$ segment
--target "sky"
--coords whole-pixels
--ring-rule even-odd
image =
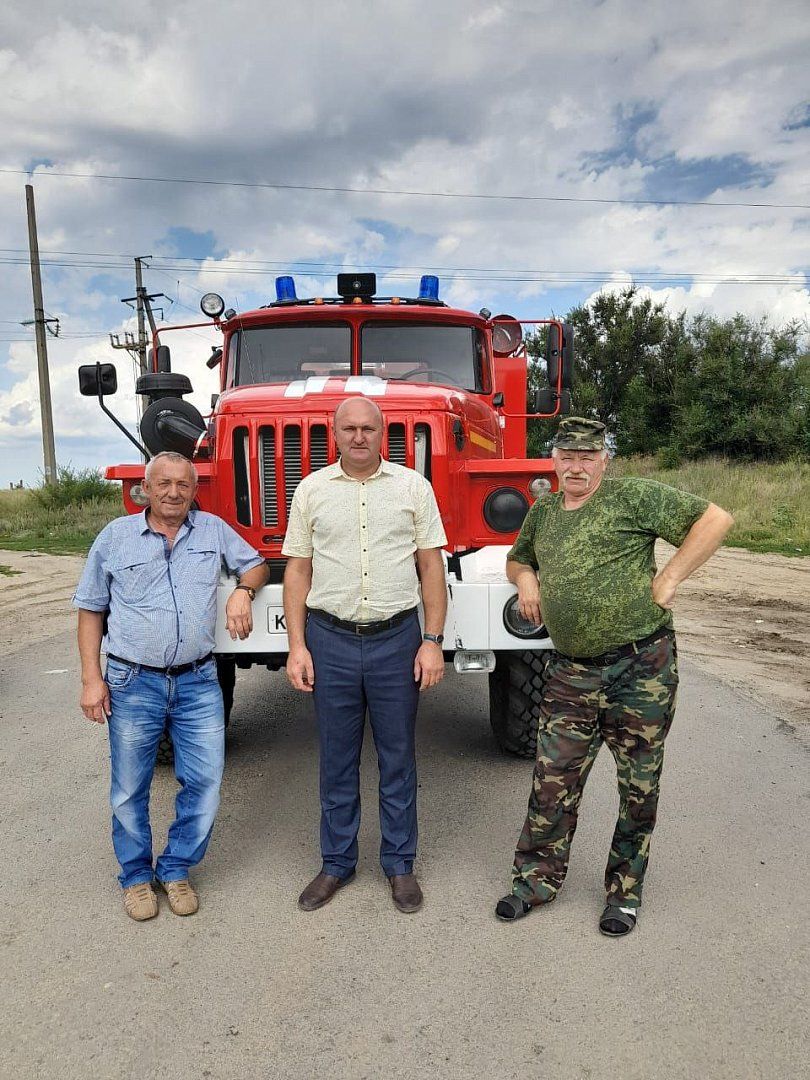
[[[24,187],[34,184],[46,314],[59,320],[59,336],[47,338],[58,464],[79,469],[136,460],[135,452],[91,400],[78,396],[77,365],[114,361],[119,372],[119,393],[107,402],[130,428],[136,417],[132,360],[110,347],[109,334],[134,330],[133,310],[119,301],[134,294],[134,256],[151,256],[144,278],[168,323],[197,322],[201,293],[216,290],[238,311],[273,300],[275,275],[293,271],[300,295],[334,295],[338,270],[374,270],[380,294],[416,295],[421,273],[438,273],[443,300],[529,319],[560,315],[599,292],[633,282],[673,311],[765,317],[774,325],[810,319],[810,27],[805,0],[682,0],[678,3],[439,0],[430,6],[414,0],[331,0],[141,3],[137,11],[95,0],[75,0],[69,11],[57,0],[9,1],[0,16],[0,272],[0,486],[40,483],[43,466],[36,354],[30,319],[33,313]],[[192,378],[195,404],[204,411],[218,380],[204,363],[217,336],[206,329],[170,335],[174,367]]]

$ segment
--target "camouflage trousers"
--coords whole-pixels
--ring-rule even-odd
[[[639,907],[657,809],[665,739],[673,718],[678,680],[676,643],[670,631],[639,649],[638,653],[604,665],[580,663],[555,653],[550,660],[541,704],[536,763],[527,817],[518,842],[512,874],[513,894],[537,905],[553,900],[565,879],[583,787],[602,743],[606,742],[616,762],[620,805],[604,879],[608,900],[629,907]]]

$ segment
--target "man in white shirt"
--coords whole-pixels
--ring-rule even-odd
[[[367,708],[380,768],[381,863],[391,886],[394,905],[404,913],[417,911],[423,896],[413,871],[417,837],[415,741],[414,731],[419,692],[439,683],[444,673],[442,638],[447,599],[442,549],[446,539],[432,487],[419,473],[380,458],[384,419],[378,406],[364,396],[344,400],[334,414],[334,432],[341,460],[305,477],[294,494],[283,552],[288,558],[284,582],[284,604],[289,644],[287,675],[294,688],[313,694],[320,738],[320,773],[322,870],[299,896],[299,907],[310,912],[326,904],[355,874],[360,816],[359,766]],[[417,616],[421,585],[425,624],[423,635]]]

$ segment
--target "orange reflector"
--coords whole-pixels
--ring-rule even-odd
[[[363,303],[363,299],[359,296],[355,296],[352,300],[353,305],[354,304],[361,304]]]
[[[317,305],[322,305],[324,302],[323,298],[318,297],[313,299],[313,303]]]
[[[392,297],[391,299],[391,303],[394,304],[399,304],[400,302],[400,298],[398,297]]]

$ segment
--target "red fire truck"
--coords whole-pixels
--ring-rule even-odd
[[[246,641],[233,641],[218,622],[217,661],[228,713],[232,704],[236,669],[261,664],[274,671],[285,665],[287,644],[282,605],[282,544],[293,494],[302,477],[337,459],[331,418],[337,405],[349,395],[366,395],[379,405],[385,420],[383,455],[426,476],[434,488],[448,539],[444,553],[449,603],[445,634],[446,659],[458,673],[489,672],[491,728],[502,749],[529,757],[535,750],[536,703],[551,642],[545,629],[525,622],[517,611],[515,589],[505,580],[504,558],[532,501],[556,486],[550,458],[526,458],[526,427],[529,416],[557,416],[569,410],[573,362],[573,333],[559,320],[534,320],[532,326],[544,326],[547,388],[528,394],[527,357],[521,322],[483,309],[477,314],[443,304],[436,276],[423,275],[417,297],[377,297],[374,273],[338,274],[337,297],[298,298],[292,276],[276,279],[276,300],[256,310],[237,313],[211,292],[200,304],[209,321],[224,337],[206,363],[220,368],[220,388],[205,419],[185,398],[193,389],[187,376],[172,371],[167,336],[192,327],[162,327],[154,333],[149,372],[138,379],[136,389],[148,402],[140,423],[141,445],[106,408],[103,398],[118,388],[113,364],[84,365],[80,370],[80,392],[97,397],[102,409],[138,447],[144,460],[162,450],[177,450],[193,460],[199,474],[198,506],[223,517],[269,561],[272,577],[254,602],[254,631]],[[141,488],[145,464],[109,466],[106,477],[122,482],[125,510],[137,513],[148,502]],[[219,588],[220,613],[235,582],[223,576]]]

